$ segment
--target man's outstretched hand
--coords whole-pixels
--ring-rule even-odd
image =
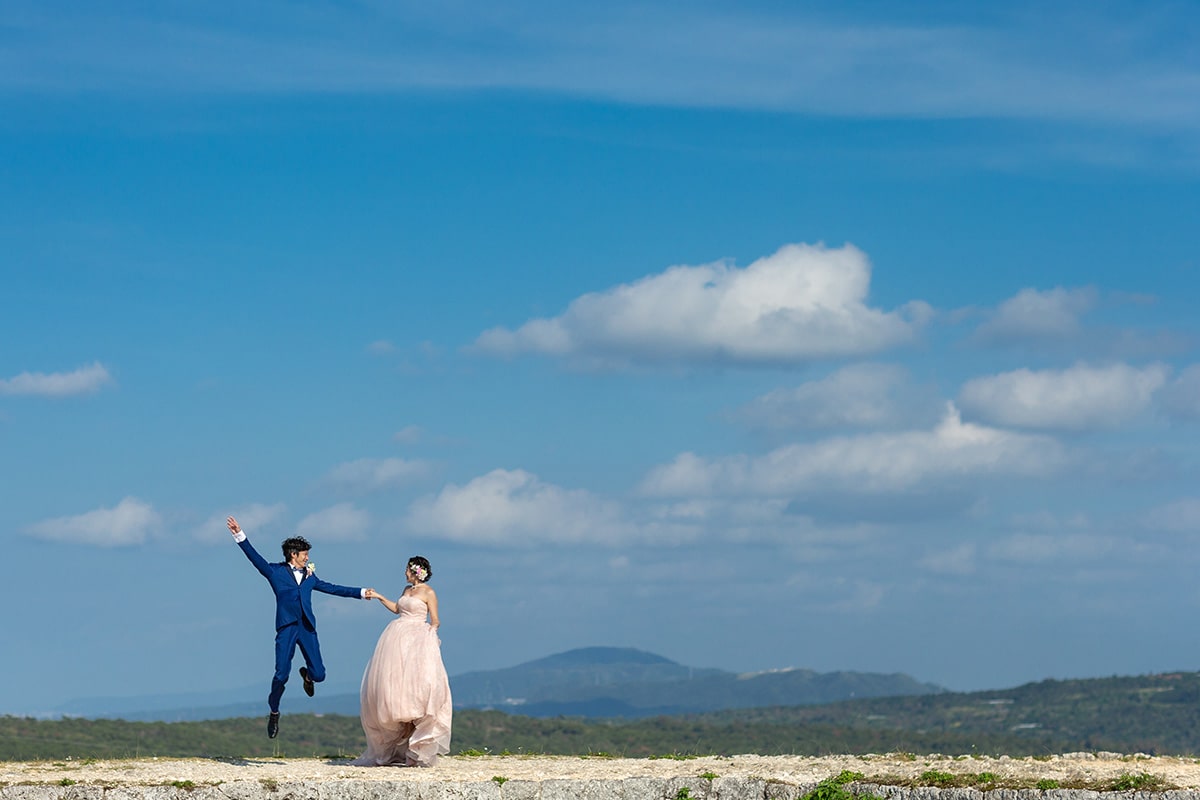
[[[238,534],[242,532],[236,520],[232,515],[227,518],[227,526],[232,534],[236,536]]]

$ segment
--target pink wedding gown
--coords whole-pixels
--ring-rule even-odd
[[[437,631],[426,622],[427,606],[422,600],[406,595],[399,599],[399,617],[386,626],[363,676],[360,695],[360,717],[367,740],[367,749],[353,764],[367,766],[399,765],[406,766],[432,766],[440,755],[448,753],[451,735],[452,701],[447,675],[442,661]]]

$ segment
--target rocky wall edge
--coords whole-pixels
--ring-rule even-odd
[[[286,781],[263,780],[226,782],[213,785],[193,785],[11,784],[0,787],[0,800],[801,800],[817,787],[817,783],[795,784],[771,778],[717,777],[710,780],[700,777],[637,777],[616,779],[566,779],[485,781],[409,780],[388,781],[345,779]],[[1200,800],[1200,790],[1185,790],[1106,792],[1077,789],[993,789],[914,787],[852,783],[841,788],[864,799],[871,796],[885,800]]]

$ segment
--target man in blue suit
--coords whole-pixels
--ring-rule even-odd
[[[313,697],[316,683],[323,681],[326,675],[320,652],[311,600],[313,590],[337,596],[367,599],[373,596],[373,589],[347,587],[326,582],[317,577],[307,558],[312,545],[301,537],[289,538],[282,543],[284,563],[269,563],[254,549],[234,517],[229,516],[226,523],[234,538],[250,561],[269,582],[276,597],[276,616],[275,672],[268,700],[270,709],[267,728],[268,736],[274,739],[278,733],[280,700],[290,673],[296,646],[300,648],[306,665],[299,670],[306,694]]]

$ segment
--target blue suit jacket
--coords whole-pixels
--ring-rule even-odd
[[[312,609],[311,598],[313,590],[337,596],[361,598],[362,589],[338,585],[323,581],[314,574],[308,574],[298,585],[289,565],[283,562],[269,563],[254,549],[248,538],[238,543],[249,560],[269,582],[276,597],[276,612],[275,625],[277,630],[287,625],[306,620],[315,632],[315,616]]]

